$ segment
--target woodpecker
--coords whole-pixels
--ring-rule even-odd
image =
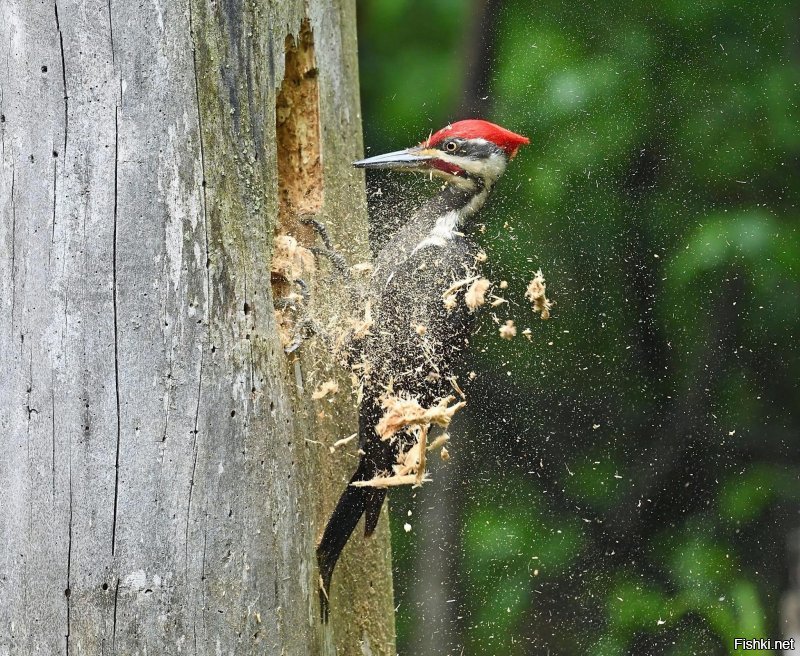
[[[316,551],[320,573],[320,601],[323,621],[327,621],[330,584],[335,564],[361,516],[365,515],[365,537],[375,532],[387,488],[353,485],[391,474],[399,456],[410,446],[408,434],[382,440],[375,430],[383,414],[381,400],[388,389],[401,398],[413,399],[426,409],[452,392],[453,367],[467,346],[475,316],[464,302],[446,304],[442,295],[457,281],[476,277],[480,264],[479,250],[471,235],[476,231],[475,217],[485,203],[491,190],[521,146],[530,142],[527,138],[484,120],[463,120],[448,125],[414,147],[353,162],[355,167],[424,173],[443,182],[440,191],[421,206],[384,245],[376,257],[367,295],[374,321],[368,334],[354,346],[363,366],[359,424],[360,463],[334,509]]]

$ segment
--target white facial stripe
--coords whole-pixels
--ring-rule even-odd
[[[492,182],[496,181],[505,170],[507,164],[506,160],[502,155],[495,153],[491,154],[488,158],[476,160],[465,157],[457,156],[443,151],[437,154],[437,158],[460,168],[472,175],[480,177]]]
[[[468,178],[436,169],[430,169],[426,173],[433,177],[444,179],[448,183],[464,189],[474,189],[475,185],[474,181]]]

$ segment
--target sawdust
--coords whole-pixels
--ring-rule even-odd
[[[339,387],[338,382],[331,380],[322,383],[314,390],[311,396],[313,400],[319,400],[324,398],[329,395],[336,395],[339,391]]]
[[[434,406],[430,408],[424,408],[414,399],[408,399],[387,394],[382,397],[381,405],[385,413],[376,426],[376,431],[383,440],[391,439],[400,431],[406,428],[416,426],[430,427],[432,425],[448,428],[454,414],[466,405],[466,401],[460,401],[454,405],[450,405],[456,398],[451,395],[442,399]]]
[[[485,303],[485,297],[486,293],[491,286],[491,282],[485,278],[479,278],[472,283],[466,292],[464,298],[466,304],[470,311],[472,312]]]
[[[434,451],[438,449],[445,448],[445,446],[450,440],[449,434],[445,433],[438,437],[431,443],[427,447],[427,451]]]
[[[448,379],[451,384],[453,388],[461,398],[462,400],[466,400],[466,396],[460,387],[456,376],[452,376],[448,378]]]
[[[517,334],[517,329],[515,325],[513,320],[509,319],[499,328],[499,333],[501,338],[508,340],[513,339]]]
[[[354,433],[349,436],[338,440],[332,445],[329,448],[330,452],[333,453],[340,447],[348,444],[358,437],[358,433]]]
[[[442,294],[443,298],[453,294],[457,291],[465,286],[470,284],[478,279],[481,276],[475,275],[454,281]]]
[[[290,235],[284,234],[275,237],[270,271],[273,296],[276,300],[275,305],[275,315],[279,336],[284,349],[293,342],[295,329],[295,314],[305,301],[304,296],[296,291],[297,281],[308,280],[315,268],[314,256],[311,250],[301,245],[296,238]],[[278,300],[284,305],[279,305]]]
[[[465,287],[472,284],[481,277],[477,275],[473,275],[462,279],[454,281],[442,294],[443,305],[448,312],[454,310],[457,306],[457,297],[456,292]]]
[[[530,300],[533,306],[533,311],[540,314],[542,320],[547,320],[550,316],[550,309],[552,305],[551,301],[546,298],[546,284],[542,270],[540,268],[536,273],[530,282],[525,293],[525,297]]]
[[[374,270],[374,265],[369,262],[362,262],[351,266],[350,269],[351,273],[360,274],[370,273]]]
[[[437,449],[442,449],[442,459],[446,460],[449,456],[444,446],[449,440],[449,436],[444,434],[428,445],[427,440],[431,426],[448,427],[454,414],[466,405],[465,400],[451,405],[456,397],[450,396],[440,399],[437,404],[429,408],[422,407],[417,400],[399,397],[389,391],[381,397],[381,405],[385,413],[376,426],[376,431],[382,440],[390,440],[396,437],[399,432],[404,431],[415,439],[411,446],[398,454],[393,474],[389,476],[378,476],[366,481],[359,481],[351,484],[360,487],[374,487],[381,488],[405,485],[418,486],[429,480],[426,471],[427,452]]]
[[[350,484],[355,487],[367,487],[384,488],[408,485],[417,485],[417,476],[414,474],[407,474],[409,475],[379,476],[366,481],[357,481]],[[425,475],[422,480],[423,483],[431,480],[429,476]]]
[[[371,301],[366,301],[364,309],[364,315],[362,319],[350,319],[352,333],[351,334],[353,339],[362,339],[368,335],[370,330],[374,324],[372,313]]]
[[[271,274],[273,278],[277,277],[288,283],[303,278],[306,272],[313,270],[315,266],[313,253],[307,248],[301,246],[296,238],[290,235],[278,235],[274,241],[273,257],[271,263]]]

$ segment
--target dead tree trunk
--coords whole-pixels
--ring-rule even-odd
[[[318,654],[393,654],[393,616],[387,528],[369,545],[355,539],[337,571],[332,621],[326,628],[319,623],[314,544],[353,461],[334,460],[325,445],[356,430],[352,402],[345,393],[313,401],[311,389],[337,372],[326,349],[305,345],[293,356],[285,356],[278,323],[291,333],[293,320],[276,311],[272,300],[292,286],[271,264],[276,237],[292,234],[306,247],[314,237],[297,220],[304,213],[325,220],[358,257],[366,234],[362,179],[348,165],[361,152],[354,5],[350,0],[283,0],[264,3],[158,0],[144,4],[107,0],[0,0],[0,596],[0,654]],[[324,316],[336,295],[308,257],[303,271],[311,285],[311,306]]]

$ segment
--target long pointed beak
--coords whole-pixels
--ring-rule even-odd
[[[419,147],[415,147],[372,157],[353,162],[353,166],[357,168],[398,169],[412,170],[421,168],[423,164],[433,157],[427,154],[423,154],[423,150]]]

